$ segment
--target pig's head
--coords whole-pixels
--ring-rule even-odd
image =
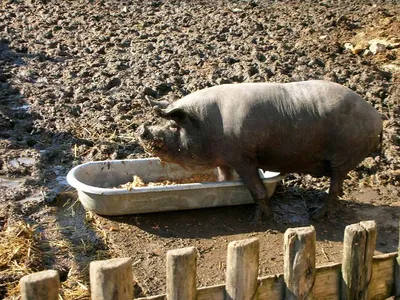
[[[146,151],[153,155],[158,157],[163,161],[176,163],[187,169],[194,169],[196,170],[207,169],[211,167],[211,158],[205,137],[202,133],[201,123],[196,117],[192,115],[186,110],[182,108],[171,108],[161,109],[156,107],[155,110],[165,121],[158,125],[147,126],[143,124],[135,131],[139,141]]]

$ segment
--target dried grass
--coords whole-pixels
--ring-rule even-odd
[[[0,279],[0,290],[6,291],[6,295],[10,297],[15,297],[19,292],[19,279],[23,276],[39,270],[38,266],[42,260],[43,255],[38,246],[40,242],[40,236],[36,230],[37,226],[33,226],[21,221],[19,221],[14,225],[6,227],[7,228],[0,233]]]
[[[143,179],[136,175],[133,176],[133,181],[121,185],[117,187],[126,189],[130,191],[134,188],[141,187],[147,187],[145,186],[151,187],[158,186],[177,185],[194,183],[213,182],[219,181],[215,174],[195,174],[188,178],[170,180],[161,178],[153,182],[144,182]]]
[[[56,223],[52,228],[45,228],[46,238],[38,229],[38,225],[30,225],[23,221],[19,221],[5,227],[3,231],[0,231],[0,298],[13,299],[11,300],[21,299],[19,285],[19,281],[23,276],[45,269],[45,261],[52,261],[56,256],[67,259],[73,257],[78,253],[89,256],[94,260],[108,259],[111,256],[108,250],[102,250],[98,249],[93,245],[83,240],[74,244],[69,240],[62,238],[61,232],[68,230],[74,229],[74,227],[68,226],[63,227]],[[59,299],[71,299],[90,300],[88,263],[71,259],[69,266],[70,268],[66,280],[61,283]],[[77,202],[76,197],[69,197],[64,203],[62,210],[66,216],[72,218],[76,217],[79,203]],[[96,227],[96,223],[94,217],[91,213],[86,213],[84,221],[101,235],[107,238],[106,232],[102,232]]]
[[[69,274],[68,279],[64,282],[61,284],[61,288],[60,299],[88,300],[90,299],[90,295],[89,286],[87,282],[87,278],[82,277],[84,276],[80,276],[77,274]]]

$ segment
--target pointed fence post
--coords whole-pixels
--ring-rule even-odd
[[[313,299],[314,297],[313,288],[316,276],[315,261],[316,233],[314,227],[310,226],[311,227],[291,228],[285,231],[284,240],[284,279],[286,286],[285,295],[285,299]]]
[[[395,268],[395,299],[400,299],[400,219],[399,221],[399,238],[398,255],[396,259]]]
[[[257,281],[259,262],[259,240],[255,238],[231,242],[228,246],[226,278],[226,300],[246,300],[257,299],[257,295],[258,279]]]
[[[377,236],[376,224],[375,221],[364,221],[359,223],[365,229],[366,233],[366,238],[367,238],[365,247],[366,247],[365,253],[364,264],[365,268],[364,273],[365,274],[364,279],[364,299],[369,299],[368,293],[368,289],[371,281],[372,275],[373,259],[376,242]]]
[[[368,289],[372,274],[372,265],[373,257],[376,241],[376,225],[374,221],[365,221],[357,224],[349,225],[345,229],[343,248],[342,275],[341,292],[342,299],[368,299]]]
[[[166,265],[166,282],[167,280],[166,294],[167,300],[195,300],[197,291],[196,288],[196,273],[197,251],[195,247],[182,248],[184,249],[171,250],[167,252]]]
[[[20,286],[21,296],[22,300],[58,300],[59,296],[60,281],[58,272],[54,270],[47,270],[27,275],[21,278],[20,282]]]
[[[133,300],[133,283],[132,262],[130,258],[116,258],[113,259],[90,262],[90,277],[91,299],[102,300]]]

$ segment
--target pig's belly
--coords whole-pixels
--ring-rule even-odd
[[[259,159],[258,166],[263,169],[266,170],[284,173],[303,173],[310,174],[316,176],[331,176],[331,171],[330,162],[327,160],[322,158],[322,154],[319,159],[314,156],[312,157],[304,153],[299,155],[272,155],[265,158],[261,156]]]

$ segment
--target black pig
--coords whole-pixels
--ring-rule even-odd
[[[325,215],[329,209],[334,208],[338,196],[347,173],[354,168],[373,150],[379,146],[379,136],[382,132],[382,123],[380,115],[373,107],[352,90],[335,83],[324,81],[306,81],[280,84],[276,83],[249,83],[221,85],[198,91],[168,105],[162,102],[158,108],[159,114],[167,120],[164,124],[155,126],[140,126],[136,132],[141,143],[147,151],[163,160],[179,164],[185,168],[198,170],[218,167],[220,181],[232,179],[232,168],[236,171],[251,193],[256,205],[255,222],[259,221],[263,213],[268,214],[268,202],[266,190],[259,176],[258,168],[271,171],[305,173],[317,176],[327,176],[331,178],[329,193],[322,207],[312,213],[313,219],[318,219]]]

